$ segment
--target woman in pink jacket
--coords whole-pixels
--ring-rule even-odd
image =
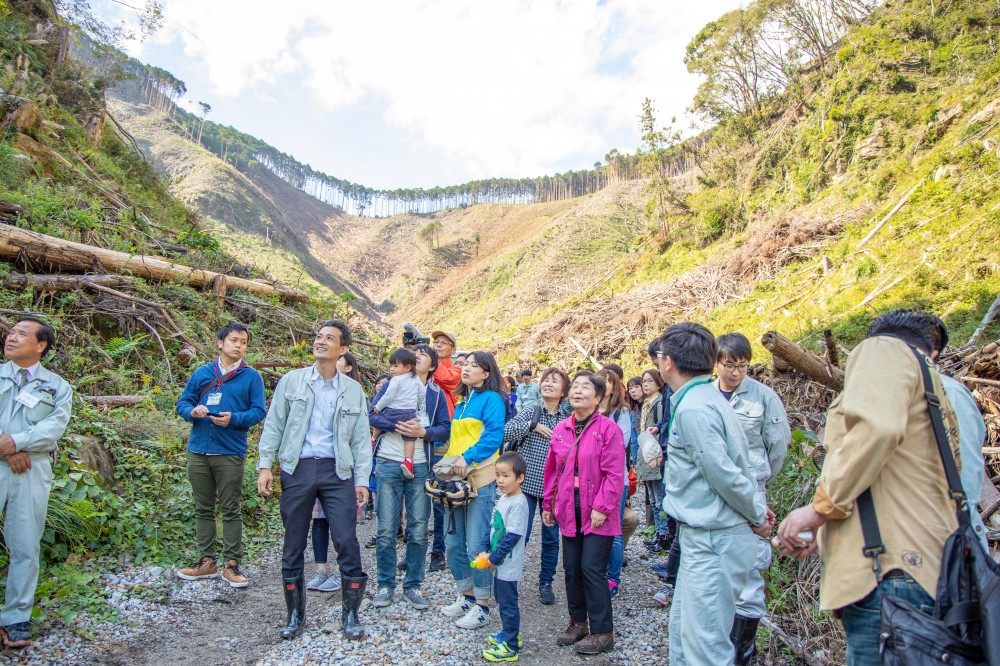
[[[570,615],[569,627],[555,638],[561,646],[575,644],[575,650],[582,654],[596,654],[611,649],[614,641],[610,591],[606,581],[606,572],[614,536],[621,534],[620,503],[624,487],[625,452],[622,431],[615,422],[597,412],[598,407],[608,389],[602,376],[577,376],[568,394],[573,415],[557,425],[553,433],[544,473],[543,521],[546,525],[558,524],[561,532],[567,601]]]

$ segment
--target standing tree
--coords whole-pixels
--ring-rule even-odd
[[[197,102],[201,110],[201,123],[199,129],[198,139],[197,141],[200,146],[201,144],[202,134],[204,127],[205,120],[207,116],[211,111],[211,107],[208,103],[202,102]]]

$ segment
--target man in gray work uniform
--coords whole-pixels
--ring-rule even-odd
[[[757,499],[766,505],[767,497],[765,486],[777,476],[783,466],[791,439],[791,433],[783,403],[772,389],[747,375],[752,352],[749,340],[739,332],[719,336],[716,369],[718,376],[715,385],[733,408],[748,440],[748,453],[750,466],[757,483]],[[756,560],[736,605],[736,613],[731,634],[735,649],[735,666],[743,666],[756,663],[755,637],[760,621],[766,613],[765,596],[765,584],[761,573],[770,566],[772,558],[771,544],[767,538],[757,538]]]

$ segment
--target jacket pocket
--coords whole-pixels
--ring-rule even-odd
[[[33,426],[37,424],[52,414],[55,408],[54,402],[46,398],[40,398],[37,404],[33,407],[25,409],[25,417],[29,424]]]

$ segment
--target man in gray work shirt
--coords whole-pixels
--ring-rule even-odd
[[[735,654],[730,632],[738,598],[749,577],[756,556],[756,535],[768,536],[774,517],[757,497],[757,482],[749,465],[747,439],[734,412],[709,377],[717,358],[717,346],[712,332],[698,324],[682,323],[669,326],[659,340],[658,362],[661,375],[674,392],[670,399],[670,419],[668,425],[665,511],[678,521],[682,554],[678,582],[670,616],[670,664],[732,664]]]
[[[271,467],[276,456],[280,467],[281,487],[280,509],[285,532],[282,560],[282,574],[288,618],[281,638],[294,638],[303,631],[305,616],[304,556],[314,503],[318,499],[331,526],[331,535],[337,553],[342,582],[343,627],[346,638],[361,640],[366,634],[357,616],[368,578],[362,569],[360,549],[356,534],[357,507],[367,505],[372,456],[366,399],[359,383],[337,372],[337,362],[347,351],[352,340],[349,327],[336,319],[322,323],[312,346],[316,363],[310,367],[291,371],[280,380],[275,390],[259,443],[258,493],[266,497],[271,493],[273,481]]]
[[[750,341],[742,333],[732,333],[719,336],[716,369],[718,376],[715,385],[733,408],[747,438],[749,464],[757,483],[757,499],[767,504],[766,485],[778,475],[786,458],[791,438],[791,433],[783,403],[773,390],[747,375],[752,354]],[[758,538],[756,545],[756,558],[747,583],[737,602],[731,637],[735,647],[735,666],[743,666],[756,663],[755,637],[760,621],[766,613],[765,585],[761,572],[769,568],[772,558],[772,548],[769,540]]]

